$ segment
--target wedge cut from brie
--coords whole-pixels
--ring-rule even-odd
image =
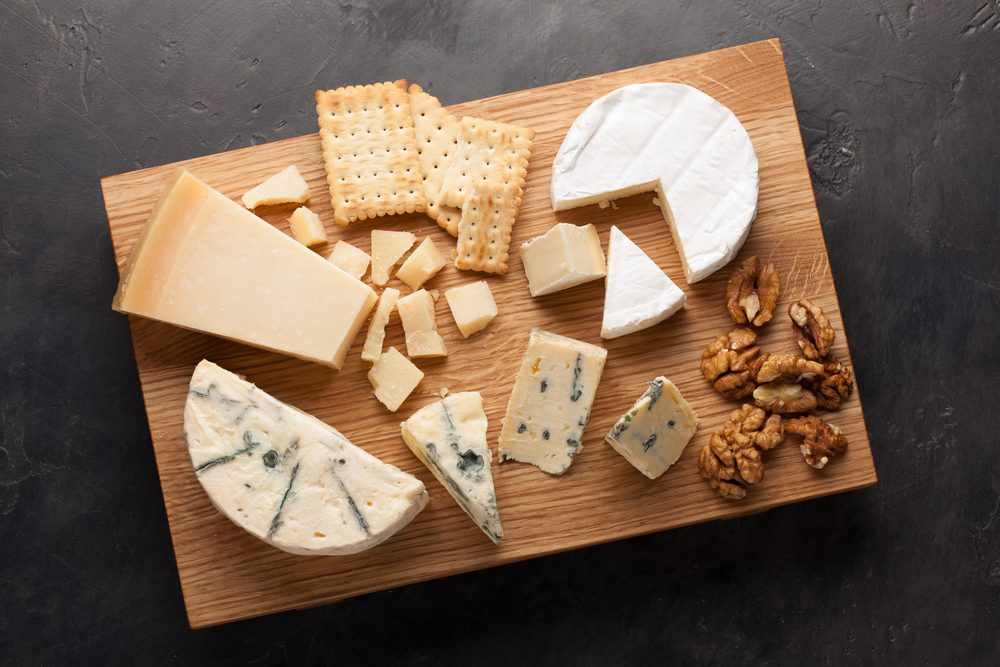
[[[647,328],[661,322],[681,309],[686,301],[685,295],[643,251],[614,225],[610,233],[608,260],[608,269],[601,336],[606,339],[615,338]]]
[[[759,184],[757,159],[750,136],[732,111],[713,98],[692,87],[675,83],[649,83],[624,86],[594,101],[571,125],[552,165],[551,197],[554,210],[562,210],[616,199],[654,190],[679,250],[688,284],[702,280],[732,260],[745,240],[756,212]]]

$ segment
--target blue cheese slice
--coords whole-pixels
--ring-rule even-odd
[[[494,543],[502,541],[503,533],[490,466],[491,454],[486,441],[487,423],[481,396],[478,392],[460,392],[448,396],[419,410],[401,425],[402,437],[413,453],[433,474],[462,508]]]
[[[667,378],[660,376],[650,382],[646,391],[612,428],[605,440],[638,470],[651,479],[655,479],[664,473],[678,459],[697,429],[697,415],[678,390]]]
[[[583,434],[606,360],[607,349],[534,328],[531,333],[508,405],[500,436],[498,453],[500,460],[513,460],[534,464],[545,472],[558,475],[565,472],[582,449]]]
[[[184,412],[184,433],[195,474],[215,506],[229,519],[259,539],[287,552],[308,555],[335,555],[356,553],[377,545],[405,526],[426,506],[428,496],[420,480],[368,454],[330,426],[309,415],[279,401],[234,374],[203,360],[193,372]]]

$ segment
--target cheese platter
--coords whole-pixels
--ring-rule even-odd
[[[114,306],[127,313],[189,622],[199,628],[709,520],[731,517],[875,484],[876,475],[841,318],[779,43],[771,40],[442,108],[427,90],[390,83],[317,92],[320,133],[104,178],[102,187],[122,283]],[[360,152],[353,132],[378,134],[386,155]],[[631,148],[606,135],[628,127]],[[655,120],[656,114],[676,107],[675,121]]]

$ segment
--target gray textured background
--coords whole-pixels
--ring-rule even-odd
[[[1000,661],[1000,457],[998,408],[1000,296],[1000,6],[998,0],[835,2],[830,1],[450,2],[71,2],[0,0],[0,555],[0,663],[54,664],[337,661],[617,663],[666,659],[697,662],[983,664]],[[450,103],[772,37],[781,38],[877,461],[881,484],[873,489],[789,507],[741,520],[704,525],[363,597],[332,606],[193,632],[187,628],[125,319],[108,309],[117,278],[98,182],[100,176],[316,131],[310,92],[318,87],[406,76]]]

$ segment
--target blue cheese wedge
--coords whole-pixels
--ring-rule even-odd
[[[420,480],[368,454],[331,427],[313,417],[279,401],[235,375],[210,362],[201,361],[192,375],[184,413],[184,433],[194,472],[214,505],[229,519],[259,539],[290,553],[309,555],[337,555],[357,553],[381,543],[410,522],[427,505],[428,495]]]
[[[486,441],[487,423],[481,396],[478,392],[459,392],[448,396],[419,410],[401,425],[402,437],[415,456],[427,467],[461,507],[494,543],[502,541],[503,533],[490,466],[491,454]]]
[[[531,333],[508,405],[499,440],[498,458],[534,464],[545,472],[558,475],[565,472],[582,449],[583,434],[606,360],[607,349],[534,328]]]
[[[697,415],[678,390],[667,378],[660,376],[651,381],[646,391],[638,400],[617,422],[606,437],[608,443],[638,470],[651,479],[655,479],[664,473],[678,459],[697,429]]]

